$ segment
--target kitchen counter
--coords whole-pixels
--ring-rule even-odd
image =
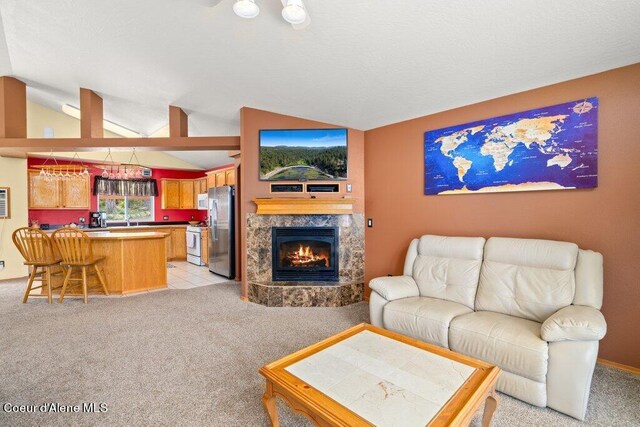
[[[121,232],[97,231],[88,234],[92,242],[94,257],[105,257],[99,264],[103,269],[109,294],[119,295],[163,288],[167,288],[167,261],[166,252],[168,233],[160,232]],[[89,281],[90,293],[93,288],[97,294],[101,293],[96,277],[91,276]],[[68,293],[72,295],[79,295],[81,289],[77,286],[70,289]],[[62,278],[57,278],[56,281],[62,282]],[[54,286],[59,285],[54,282]]]
[[[124,231],[139,230],[143,231],[149,229],[155,230],[156,229],[163,229],[186,228],[189,224],[178,224],[170,225],[142,225],[120,226],[111,226],[104,228],[79,228],[85,232],[90,233],[114,231]],[[56,231],[52,229],[51,231]]]
[[[175,228],[186,228],[189,224],[182,224],[166,225],[143,225],[121,226],[111,226],[104,228],[91,228],[83,229],[83,231],[91,232],[102,231],[108,231],[113,230],[111,231],[133,230],[142,229],[142,230],[151,228],[152,229],[159,229],[168,228],[166,229]]]
[[[152,239],[162,239],[166,238],[169,234],[162,232],[122,232],[100,231],[93,232],[87,233],[92,240],[129,240]]]

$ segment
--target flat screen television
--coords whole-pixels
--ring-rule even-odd
[[[343,128],[331,129],[260,130],[259,134],[260,154],[259,158],[260,168],[260,180],[271,181],[330,181],[347,179],[347,129]]]

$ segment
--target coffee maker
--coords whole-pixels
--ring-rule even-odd
[[[90,212],[89,215],[89,228],[106,228],[107,226],[106,217],[106,213],[102,212]]]

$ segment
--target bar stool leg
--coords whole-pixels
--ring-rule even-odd
[[[38,267],[34,266],[30,275],[26,291],[23,298],[23,303],[26,303],[31,291],[32,286],[36,276]]]
[[[64,295],[69,281],[70,281],[70,277],[73,269],[70,265],[68,268],[66,272],[63,284],[60,295],[58,300],[59,304],[63,302]]]
[[[86,266],[82,266],[82,285],[83,289],[84,303],[87,304],[88,302],[87,283],[87,277]]]
[[[51,268],[50,266],[48,267],[44,267],[45,269],[46,275],[46,279],[48,298],[48,304],[52,304],[52,298],[51,277]],[[42,279],[45,280],[45,278]]]
[[[97,265],[98,264],[94,264],[94,267],[99,280],[103,288],[105,295],[109,295],[106,284],[105,280],[100,269]]]

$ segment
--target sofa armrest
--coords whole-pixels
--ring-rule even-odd
[[[390,277],[381,277],[372,279],[369,283],[369,287],[388,301],[396,300],[403,298],[419,296],[419,290],[417,284],[411,276],[394,276]]]
[[[575,305],[571,305],[561,309],[545,320],[541,327],[541,336],[543,340],[550,342],[565,341],[565,340],[576,341],[596,341],[601,339],[606,335],[607,327],[604,317],[600,311],[592,307]]]

